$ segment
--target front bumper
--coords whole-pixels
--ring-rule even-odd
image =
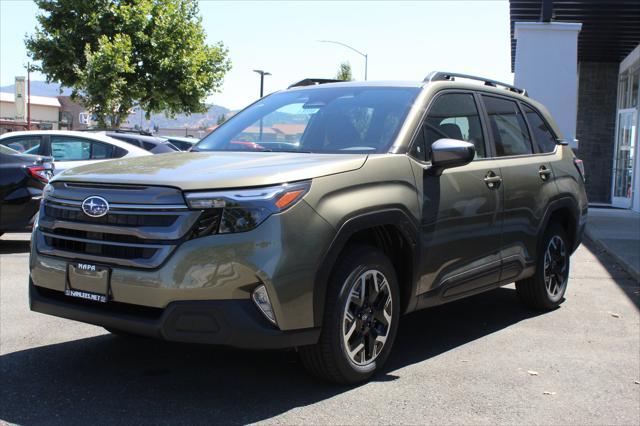
[[[222,345],[252,349],[273,349],[309,345],[317,342],[321,328],[314,328],[286,331],[278,330],[265,320],[255,308],[250,300],[211,300],[179,301],[170,303],[166,308],[149,308],[121,303],[110,303],[104,304],[66,297],[62,292],[36,287],[30,279],[29,286],[30,309],[33,311],[101,326],[120,330],[134,334],[170,341]]]
[[[159,267],[143,269],[96,261],[81,253],[73,257],[54,256],[40,252],[42,233],[39,229],[34,230],[30,261],[30,278],[37,288],[63,293],[66,287],[66,275],[69,262],[84,262],[111,267],[109,288],[110,304],[130,305],[143,309],[168,309],[176,303],[239,300],[261,315],[251,301],[251,292],[259,285],[265,285],[275,313],[278,329],[285,331],[302,330],[314,327],[314,292],[317,263],[333,238],[333,229],[303,201],[284,213],[273,215],[252,231],[234,234],[220,234],[186,241],[178,246]]]

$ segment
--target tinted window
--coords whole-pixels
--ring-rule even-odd
[[[525,121],[520,111],[516,102],[510,100],[482,95],[487,111],[495,145],[497,156],[507,156],[533,154],[532,147]]]
[[[423,125],[417,140],[412,149],[412,155],[421,160],[430,161],[430,148],[435,141],[445,138],[463,140],[474,144],[476,151],[476,157],[485,157],[485,148],[483,134],[478,112],[473,95],[460,93],[452,93],[439,95],[429,110],[427,117]]]
[[[13,155],[20,154],[19,152],[6,146],[2,145],[0,145],[0,154],[4,154]]]
[[[113,147],[114,146],[96,142],[92,142],[92,148],[91,159],[102,159],[113,158]]]
[[[129,152],[122,148],[114,146],[114,153],[113,158],[119,158],[123,157],[128,154],[128,153]]]
[[[266,97],[234,116],[198,143],[196,150],[265,151],[294,151],[327,153],[386,152],[393,142],[420,88],[411,87],[351,87],[324,87],[280,92]]]
[[[144,149],[150,151],[156,148],[156,144],[149,142],[144,141],[143,144]]]
[[[21,153],[31,149],[30,153],[37,154],[39,149],[40,141],[40,136],[21,136],[19,137],[14,137],[3,139],[0,143],[1,144]]]
[[[556,138],[540,115],[534,110],[527,105],[523,105],[523,108],[530,126],[532,130],[534,141],[537,145],[539,152],[554,152],[556,145]]]
[[[188,142],[182,141],[172,140],[171,143],[179,149],[183,151],[187,151],[195,144],[192,144]]]
[[[51,147],[52,155],[55,161],[70,161],[89,160],[91,157],[91,143],[82,139],[69,138],[62,136],[52,136]]]
[[[107,136],[111,137],[130,144],[137,146],[141,148],[144,148],[142,141],[138,140],[138,139],[125,136],[122,136],[118,134],[112,133],[107,133]]]

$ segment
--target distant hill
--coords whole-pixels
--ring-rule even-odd
[[[54,97],[62,95],[67,96],[71,95],[71,90],[67,88],[63,88],[62,93],[60,91],[61,86],[56,83],[48,83],[45,81],[31,81],[31,94],[35,96],[41,96]],[[15,93],[15,84],[4,86],[0,87],[0,91],[4,92]]]
[[[218,118],[222,115],[228,114],[230,110],[224,107],[216,105],[208,105],[208,111],[204,113],[197,113],[189,115],[185,114],[179,114],[173,119],[162,113],[152,113],[150,120],[146,120],[144,111],[131,114],[124,125],[126,127],[131,127],[138,126],[143,129],[153,129],[154,127],[163,128],[182,128],[186,127],[193,128],[206,128],[217,124]]]
[[[142,112],[142,128],[147,129],[156,126],[160,128],[187,128],[209,127],[216,124],[220,115],[227,114],[231,111],[224,107],[216,105],[208,105],[208,111],[205,113],[201,113],[189,115],[185,114],[180,114],[172,119],[162,113],[152,114],[151,120],[144,120],[144,112]],[[45,96],[54,97],[62,95],[67,96],[71,95],[71,89],[63,88],[60,92],[61,86],[56,83],[48,83],[45,81],[31,81],[31,94],[35,96]],[[140,125],[140,112],[130,115],[125,126],[131,126]],[[15,84],[0,87],[1,92],[15,93]]]

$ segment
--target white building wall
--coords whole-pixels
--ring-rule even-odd
[[[527,90],[530,97],[539,101],[547,107],[557,122],[564,137],[572,147],[577,148],[577,140],[575,142],[578,92],[577,37],[582,25],[578,23],[569,23],[515,22],[514,35],[517,41],[516,50],[514,85]]]
[[[31,120],[34,122],[43,122],[52,123],[53,129],[57,129],[57,126],[59,118],[59,108],[48,106],[35,105],[31,105]]]
[[[10,102],[0,101],[0,119],[9,119],[13,120],[14,119],[16,115],[15,104],[14,102]]]
[[[53,129],[58,129],[60,105],[57,98],[32,96],[31,111],[31,119],[32,123],[51,123]],[[15,99],[12,94],[4,93],[0,93],[0,119],[7,120],[12,120],[21,123],[26,123],[27,117],[27,111],[25,106],[25,115],[24,119],[18,119],[16,108]]]

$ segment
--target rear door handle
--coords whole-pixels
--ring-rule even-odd
[[[544,181],[548,180],[552,173],[551,169],[548,169],[546,166],[542,165],[541,165],[539,169],[539,174],[541,179]]]
[[[498,188],[502,180],[501,176],[497,175],[492,171],[489,171],[485,176],[484,181],[486,184],[490,189],[494,189]]]

